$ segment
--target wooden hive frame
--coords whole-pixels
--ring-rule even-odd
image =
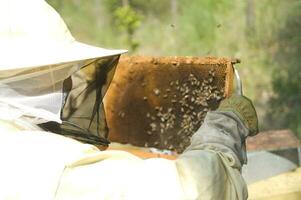
[[[239,62],[237,59],[210,57],[156,57],[134,56],[125,56],[120,59],[112,82],[108,90],[104,100],[106,114],[109,131],[109,137],[112,142],[127,143],[137,146],[154,147],[161,149],[169,149],[180,153],[189,145],[190,137],[198,128],[201,125],[204,115],[198,116],[199,113],[206,113],[207,111],[216,109],[222,99],[230,96],[233,92],[233,65]],[[212,97],[208,98],[201,93],[213,92],[216,99]],[[206,98],[205,102],[196,102],[196,99]],[[188,124],[183,125],[186,120]],[[206,87],[211,90],[205,90]],[[218,97],[221,92],[221,98]]]

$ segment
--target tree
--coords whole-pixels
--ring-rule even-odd
[[[176,20],[178,13],[178,0],[170,0],[171,8],[171,18],[173,23],[176,23],[177,20]]]
[[[254,34],[255,32],[255,9],[254,0],[247,0],[246,7],[246,24],[247,30],[246,28],[247,36],[250,36]]]
[[[126,34],[126,41],[132,51],[135,51],[139,46],[139,42],[136,40],[134,38],[135,31],[138,29],[141,23],[142,16],[140,15],[130,6],[128,1],[125,1],[125,6],[119,7],[114,11],[114,15],[116,24],[118,29],[125,32]]]
[[[301,61],[301,54],[301,4],[296,4],[297,6],[290,13],[285,25],[281,30],[278,36],[278,41],[279,45],[278,50],[274,59],[277,64],[277,68],[274,70],[273,77],[273,89],[275,94],[270,102],[272,107],[268,115],[272,124],[279,127],[288,127],[295,131],[301,137],[301,73],[300,65]]]

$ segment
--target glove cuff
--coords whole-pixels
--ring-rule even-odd
[[[258,132],[258,120],[256,111],[251,101],[247,98],[243,96],[233,96],[221,102],[219,108],[216,110],[223,111],[230,111],[236,114],[247,128],[249,131],[249,136],[253,136],[257,134]]]

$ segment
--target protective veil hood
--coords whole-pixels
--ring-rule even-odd
[[[62,89],[64,80],[72,74],[83,67],[102,58],[107,58],[113,56],[117,56],[127,51],[124,50],[109,50],[84,44],[79,42],[74,39],[61,17],[56,11],[43,0],[0,0],[0,107],[0,119],[7,119],[11,120],[23,116],[29,117],[33,122],[38,123],[49,121],[55,121],[60,122],[60,112],[63,99]]]

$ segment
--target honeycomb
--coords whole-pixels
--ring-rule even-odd
[[[232,94],[233,80],[233,65],[239,61],[232,59],[208,57],[204,58],[198,57],[156,57],[132,56],[130,57],[121,57],[112,82],[108,90],[104,100],[107,123],[109,128],[109,139],[114,142],[125,143],[143,147],[154,147],[160,149],[166,149],[180,153],[190,144],[190,139],[194,132],[196,132],[203,122],[207,112],[217,108],[221,100]]]

